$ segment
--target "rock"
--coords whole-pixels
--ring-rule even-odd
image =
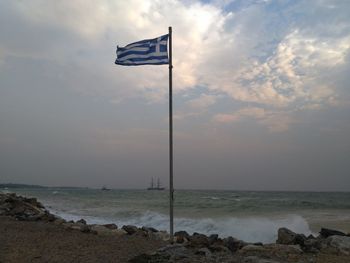
[[[77,221],[77,223],[81,223],[81,224],[85,225],[88,223],[83,219],[81,219]]]
[[[141,229],[146,232],[150,233],[154,233],[159,231],[158,230],[152,227],[146,227],[144,225]]]
[[[124,230],[130,235],[131,235],[137,232],[138,230],[139,229],[135,226],[131,225],[125,225],[121,228]]]
[[[44,208],[44,206],[39,202],[38,202],[36,198],[24,198],[24,202],[26,202],[30,204],[39,208]]]
[[[278,244],[286,244],[284,245],[294,244],[294,240],[295,240],[297,234],[290,230],[286,228],[279,228],[278,231],[278,238],[276,242]]]
[[[226,237],[228,238],[224,238],[223,241],[224,246],[226,246],[230,251],[234,252],[242,248],[248,244],[243,241],[239,240],[232,237]]]
[[[350,255],[350,237],[346,236],[344,236],[332,235],[327,238],[323,244],[323,246],[321,250],[323,252],[327,252],[345,255]]]
[[[209,245],[209,241],[207,236],[203,234],[195,233],[193,235],[189,237],[189,241],[188,245],[194,247],[208,247]]]
[[[189,239],[190,235],[185,231],[178,231],[174,233],[174,236],[182,236],[188,239]]]
[[[168,241],[170,239],[170,235],[165,231],[159,231],[154,233],[153,232],[153,236],[157,239],[159,240]]]
[[[112,223],[110,224],[104,224],[103,226],[111,230],[118,229],[118,226],[116,224]]]
[[[278,238],[276,242],[277,244],[292,245],[297,245],[304,246],[304,243],[306,239],[307,239],[305,235],[301,234],[297,234],[294,232],[286,228],[282,228],[278,229]]]
[[[253,245],[258,246],[263,246],[263,243],[261,242],[255,242],[257,243],[253,243]]]
[[[213,234],[209,236],[208,239],[210,245],[214,244],[218,239],[218,235],[217,234]]]
[[[36,198],[27,198],[19,196],[15,194],[0,194],[0,215],[13,216],[18,220],[25,221],[34,221],[43,220],[49,222],[56,220],[56,216],[49,213],[40,202],[38,202]]]
[[[179,232],[175,232],[174,236],[175,238],[175,242],[178,243],[183,243],[188,241],[190,237],[190,235],[185,231],[177,231]]]
[[[302,247],[303,251],[311,253],[318,253],[319,251],[322,247],[322,241],[324,240],[320,239],[312,238],[308,238],[308,239],[304,241],[304,245]]]
[[[323,228],[321,228],[320,235],[325,238],[329,238],[327,237],[335,235],[340,236],[346,236],[346,234],[342,232],[335,230]]]
[[[41,216],[40,220],[43,220],[47,222],[53,222],[58,218],[54,215],[53,215],[46,211],[44,215]]]

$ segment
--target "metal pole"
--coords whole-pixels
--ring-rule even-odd
[[[173,69],[172,60],[172,27],[169,27],[169,177],[170,175],[169,182],[169,188],[170,210],[170,242],[173,243],[174,238],[173,234],[174,230],[173,223],[173,203],[174,199],[173,180],[173,128],[172,107],[172,67]]]

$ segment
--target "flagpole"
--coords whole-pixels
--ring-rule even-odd
[[[169,27],[169,82],[169,193],[170,207],[169,205],[170,211],[170,242],[173,243],[174,238],[173,234],[174,230],[173,223],[173,203],[174,199],[173,178],[173,130],[172,97],[172,67],[173,69],[172,60],[172,27]]]

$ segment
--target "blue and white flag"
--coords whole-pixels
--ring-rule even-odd
[[[154,65],[169,64],[168,56],[167,47],[168,34],[157,38],[144,40],[132,43],[124,47],[117,47],[117,58],[115,64],[127,66],[150,65]]]

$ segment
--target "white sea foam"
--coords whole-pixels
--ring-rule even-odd
[[[187,218],[183,217],[179,218],[175,218],[174,222],[175,226],[175,231],[184,230],[190,233],[199,232],[207,235],[214,234],[218,234],[222,237],[232,236],[239,239],[249,242],[259,242],[268,243],[275,242],[277,238],[277,232],[280,227],[286,227],[293,231],[307,235],[311,234],[309,226],[306,220],[302,217],[298,215],[286,215],[285,217],[278,219],[273,219],[265,217],[256,217],[236,218],[232,217],[226,218]],[[156,228],[160,230],[168,230],[169,226],[169,220],[168,216],[158,213],[148,211],[137,217],[121,218],[116,217],[112,218],[102,218],[94,216],[82,216],[55,211],[51,211],[67,220],[78,220],[83,217],[90,224],[98,224],[115,223],[119,226],[126,225],[147,226]]]

